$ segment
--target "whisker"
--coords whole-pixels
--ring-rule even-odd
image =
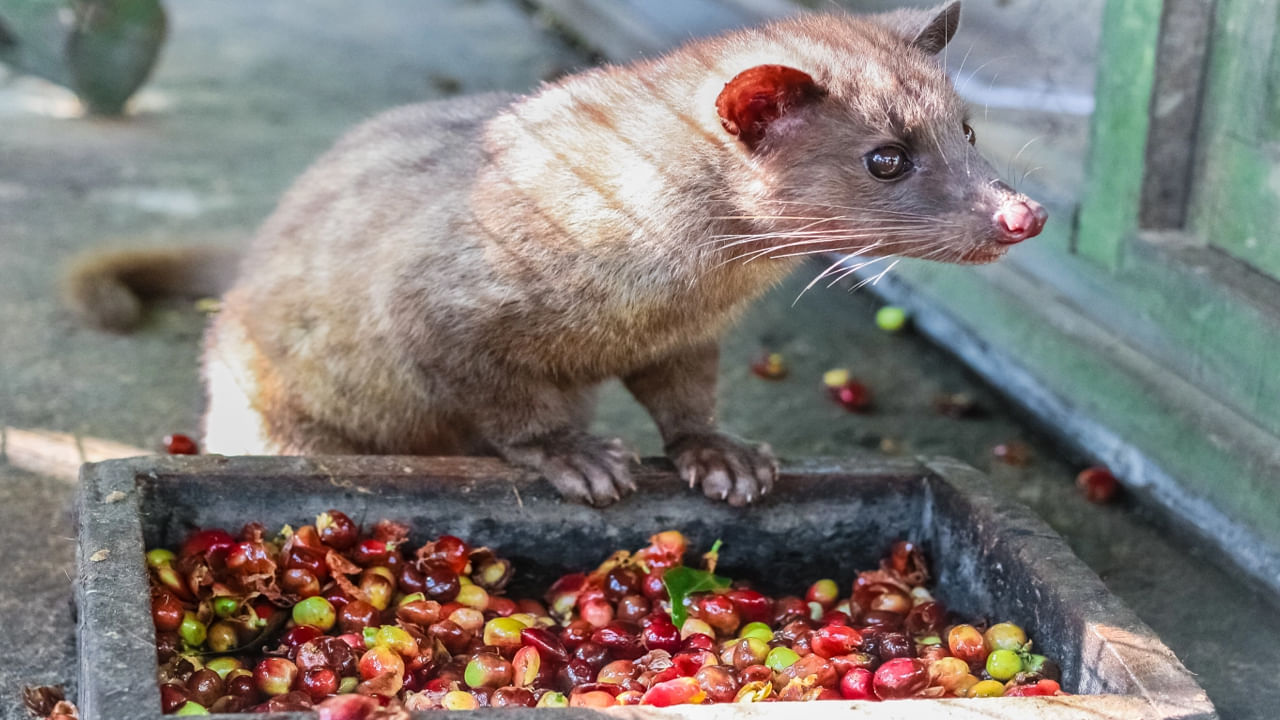
[[[828,289],[832,288],[849,276],[861,270],[893,257],[892,255],[878,257],[868,261],[851,267],[842,272],[827,285]]]
[[[780,251],[802,246],[829,242],[839,240],[857,240],[860,236],[841,237],[818,240],[808,240],[798,241],[777,246],[772,246],[753,251],[744,255],[740,259],[745,263],[766,255],[772,258],[791,257],[828,251],[820,248],[812,251],[779,255],[775,254]],[[861,236],[862,238],[871,237],[877,238],[875,242],[865,247],[879,247],[918,243],[918,239],[914,237],[901,238],[891,242],[886,242],[882,233],[871,235]],[[924,247],[931,247],[931,244],[925,244]]]
[[[826,252],[846,252],[853,249],[857,246],[846,248],[841,248],[833,250],[825,250],[821,249],[779,254],[769,254],[769,259],[779,259],[793,257],[798,257]],[[915,243],[916,241],[912,239],[907,239],[894,242],[876,242],[871,245],[862,247],[871,248],[889,247]],[[770,250],[777,250],[788,249],[787,248],[771,248]],[[763,254],[761,250],[756,252]]]
[[[792,305],[793,307],[797,304],[804,294],[832,272],[851,259],[858,256],[864,251],[871,248],[867,248],[848,255],[843,256],[808,283],[801,291],[793,301]]]
[[[1013,158],[1012,162],[1016,163],[1020,157],[1030,146],[1044,137],[1042,134],[1027,141]]]
[[[918,237],[918,228],[884,228],[864,231],[816,232],[799,234],[795,233],[767,233],[755,235],[739,235],[722,236],[696,245],[700,248],[720,243],[715,249],[717,252],[724,251],[744,245],[772,240],[790,240],[781,244],[771,245],[762,250],[768,251],[803,245],[810,245],[845,240],[887,237]]]
[[[901,258],[896,259],[876,275],[862,280],[850,289],[851,293],[856,291],[868,285],[874,285],[896,266],[901,260]]]

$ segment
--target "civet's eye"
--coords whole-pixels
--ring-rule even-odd
[[[972,145],[976,144],[976,134],[972,127],[968,124],[964,122],[963,126],[963,130],[967,141]]]
[[[869,173],[878,180],[889,181],[898,179],[905,175],[913,166],[909,156],[904,148],[890,145],[878,148],[864,156],[864,162]]]

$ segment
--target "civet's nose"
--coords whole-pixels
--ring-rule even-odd
[[[1003,243],[1014,244],[1035,236],[1041,232],[1048,218],[1048,213],[1041,205],[1031,200],[1016,199],[1005,202],[995,214],[993,219],[1000,233],[998,240]]]

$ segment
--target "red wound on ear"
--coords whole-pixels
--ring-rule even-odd
[[[821,97],[824,93],[807,73],[783,65],[760,65],[742,72],[727,83],[717,99],[716,106],[724,128],[754,150],[764,137],[770,124],[793,108]]]

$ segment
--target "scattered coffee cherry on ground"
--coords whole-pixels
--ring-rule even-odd
[[[1115,499],[1120,490],[1120,486],[1115,476],[1108,468],[1100,466],[1094,466],[1081,471],[1076,478],[1076,486],[1089,502],[1100,504],[1108,503]]]
[[[179,433],[176,433],[164,436],[162,442],[167,454],[174,455],[193,455],[198,454],[198,447],[196,442],[187,435]]]
[[[862,383],[852,377],[847,369],[838,368],[827,371],[822,378],[824,387],[829,397],[847,411],[858,413],[865,413],[871,411],[872,401],[871,391]]]
[[[883,306],[876,312],[875,319],[877,326],[882,330],[889,332],[899,332],[905,328],[909,320],[909,315],[905,309],[895,306]]]
[[[788,370],[784,358],[780,353],[772,352],[766,352],[751,363],[751,372],[760,378],[767,380],[781,380],[787,376]]]

